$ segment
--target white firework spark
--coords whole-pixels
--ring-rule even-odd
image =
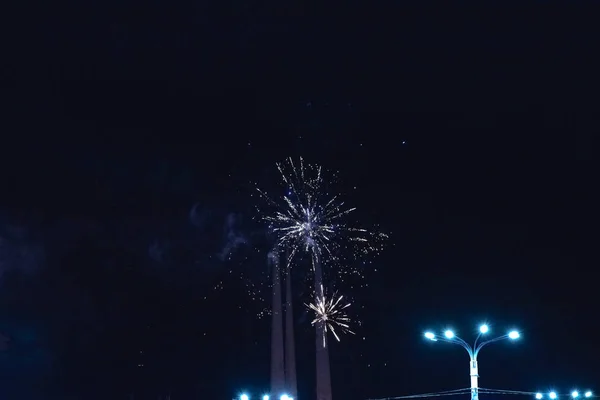
[[[339,343],[340,338],[336,330],[337,327],[341,333],[355,334],[350,329],[349,325],[351,321],[349,317],[343,311],[350,306],[350,303],[341,303],[343,299],[343,296],[336,297],[335,293],[329,300],[325,295],[321,285],[321,290],[322,296],[316,298],[314,303],[306,304],[307,307],[314,311],[316,315],[315,319],[311,323],[313,326],[319,323],[323,323],[324,327],[323,332],[323,347],[326,347],[326,343],[327,333],[330,331]]]
[[[345,208],[338,195],[331,196],[327,191],[328,182],[322,176],[322,167],[304,163],[301,157],[297,166],[290,157],[286,163],[278,163],[277,167],[281,175],[284,193],[276,197],[271,197],[265,191],[256,188],[269,207],[268,211],[258,209],[262,220],[266,222],[271,232],[275,234],[277,247],[290,249],[288,260],[288,265],[299,251],[304,251],[310,254],[313,261],[324,257],[330,262],[340,264],[340,258],[351,256],[358,258],[370,253],[378,253],[382,250],[384,241],[389,237],[385,234],[369,232],[368,230],[351,226],[346,219],[356,208]],[[339,268],[342,274],[350,271]]]

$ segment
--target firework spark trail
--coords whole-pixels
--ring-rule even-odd
[[[341,333],[355,334],[350,329],[349,325],[351,321],[349,317],[345,314],[344,310],[350,306],[350,303],[340,304],[343,299],[343,296],[336,297],[335,293],[329,300],[325,295],[321,285],[321,290],[322,296],[315,299],[314,303],[308,304],[304,304],[316,313],[316,317],[311,323],[313,326],[321,321],[324,325],[323,336],[323,347],[326,347],[326,340],[328,331],[330,331],[339,343],[340,338],[336,330],[336,326]]]
[[[267,211],[259,209],[260,216],[277,238],[276,246],[280,248],[290,248],[290,254],[287,261],[289,266],[300,250],[309,253],[314,264],[317,260],[324,258],[331,264],[336,264],[339,274],[345,274],[350,272],[361,273],[357,270],[350,271],[342,267],[341,259],[351,255],[356,258],[372,253],[378,253],[382,250],[384,241],[388,238],[387,234],[370,232],[365,229],[350,226],[344,219],[357,208],[344,208],[344,203],[338,200],[338,195],[330,196],[325,189],[329,182],[324,179],[321,167],[305,163],[301,157],[298,166],[289,157],[286,163],[278,163],[277,167],[286,193],[282,196],[272,197],[258,187],[257,191],[271,209]]]

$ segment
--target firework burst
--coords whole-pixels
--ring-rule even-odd
[[[351,321],[349,317],[345,314],[344,310],[350,306],[350,303],[342,303],[343,296],[336,297],[335,293],[329,300],[325,295],[321,285],[321,293],[324,294],[320,297],[316,297],[314,303],[306,304],[307,307],[315,312],[316,317],[311,323],[313,326],[319,323],[322,323],[324,327],[323,332],[323,347],[326,347],[326,343],[327,333],[330,331],[339,343],[340,339],[336,327],[340,333],[355,334],[350,329],[349,325]]]
[[[371,232],[362,228],[353,227],[347,220],[355,208],[346,208],[338,195],[330,195],[327,191],[330,182],[326,181],[321,167],[304,163],[303,158],[297,165],[289,157],[286,163],[278,163],[277,167],[281,175],[282,193],[278,196],[269,196],[266,191],[256,188],[270,209],[266,210],[259,209],[259,214],[276,238],[276,247],[290,249],[287,261],[288,265],[298,253],[302,251],[310,254],[313,262],[322,258],[339,266],[341,258],[351,256],[358,258],[370,253],[378,253],[382,250],[384,241],[389,237],[385,234]],[[339,268],[342,274],[350,271]]]

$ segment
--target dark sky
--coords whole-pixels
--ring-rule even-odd
[[[361,399],[458,389],[469,386],[466,353],[455,347],[423,342],[422,331],[452,326],[467,339],[480,321],[489,321],[497,332],[517,326],[524,333],[521,342],[492,345],[481,354],[481,387],[530,391],[595,387],[598,360],[597,239],[597,134],[600,127],[597,90],[598,36],[593,7],[539,3],[510,8],[495,2],[451,8],[441,3],[401,2],[202,1],[111,1],[27,5],[13,26],[2,68],[2,110],[0,220],[0,331],[7,340],[0,341],[0,398],[13,399],[152,399],[172,393],[172,399],[229,399],[244,389],[256,394],[269,388],[269,321],[256,316],[269,301],[250,300],[246,286],[264,283],[268,243],[255,217],[252,181],[268,187],[277,179],[275,163],[292,155],[340,172],[342,193],[365,225],[379,224],[391,235],[390,244],[365,275],[368,287],[352,291],[352,316],[363,324],[330,348],[335,398]],[[310,291],[298,283],[296,313],[300,398],[314,398],[314,334],[302,305]],[[240,236],[246,241],[222,260],[219,255]]]

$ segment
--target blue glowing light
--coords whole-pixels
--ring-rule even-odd
[[[510,331],[508,335],[509,338],[514,340],[519,338],[520,337],[520,333],[517,331]]]
[[[424,336],[426,339],[433,340],[435,339],[435,335],[431,332],[425,332]]]
[[[269,400],[269,395],[263,395],[262,399],[265,400]]]
[[[283,394],[282,396],[281,394],[280,400],[291,400],[289,396],[287,394]]]
[[[584,395],[587,399],[588,398],[592,397],[592,392],[590,391],[586,391]]]
[[[550,399],[554,399],[553,400],[557,398],[557,393],[555,392],[550,392],[549,395]]]
[[[450,330],[446,330],[444,333],[445,337],[449,339],[453,339],[455,336],[454,332]]]
[[[538,400],[542,399],[543,398],[543,394],[541,393],[536,393],[535,398]]]
[[[243,394],[241,395],[240,396],[240,400],[248,400],[250,399],[248,395],[247,394]]]
[[[486,324],[482,324],[484,325],[481,325],[479,329],[480,331],[480,333],[484,334],[488,333],[489,329],[488,325]]]

